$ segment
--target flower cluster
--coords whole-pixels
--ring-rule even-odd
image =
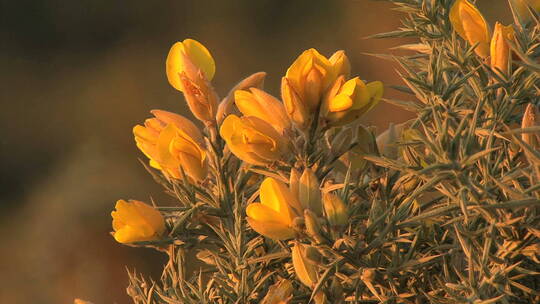
[[[395,57],[407,74],[402,78],[408,87],[393,86],[408,95],[412,101],[384,99],[417,114],[415,119],[391,126],[376,137],[374,128],[361,125],[361,119],[383,99],[384,84],[352,75],[353,67],[342,49],[327,57],[313,48],[302,52],[281,77],[281,96],[274,96],[264,89],[265,72],[254,73],[239,82],[221,100],[212,83],[217,68],[209,49],[191,38],[173,44],[166,60],[166,75],[171,86],[181,93],[196,121],[165,110],[152,110],[152,116],[132,129],[136,145],[149,160],[148,171],[173,199],[172,204],[157,207],[138,201],[119,200],[112,214],[115,241],[132,246],[148,246],[169,254],[161,282],[151,284],[131,273],[128,291],[137,303],[359,303],[495,303],[501,299],[510,304],[519,295],[537,303],[533,276],[539,273],[538,207],[540,171],[540,143],[538,97],[538,25],[523,16],[535,7],[512,5],[516,22],[508,27],[496,22],[493,33],[479,10],[469,0],[441,1],[396,1],[411,17],[401,30],[380,35],[386,37],[416,35],[421,42],[401,47],[416,54]],[[203,261],[198,272],[188,260]],[[522,62],[511,62],[515,54]]]
[[[323,187],[320,178],[326,175],[327,185],[332,184],[334,174],[327,175],[323,170],[336,169],[336,178],[343,177],[348,167],[357,172],[364,156],[374,152],[375,141],[367,129],[358,124],[358,120],[379,102],[383,93],[383,85],[380,81],[366,82],[358,77],[350,78],[351,65],[344,51],[338,51],[328,58],[313,49],[306,50],[288,68],[281,82],[281,100],[264,91],[261,78],[256,73],[242,81],[220,102],[211,82],[215,72],[215,63],[207,48],[195,40],[187,39],[173,45],[166,59],[166,75],[172,87],[183,93],[188,106],[194,116],[205,125],[201,128],[187,118],[175,113],[162,110],[152,110],[153,117],[133,128],[136,145],[149,159],[150,167],[161,171],[163,177],[171,184],[207,188],[209,197],[217,196],[217,205],[223,205],[226,197],[220,197],[220,193],[232,193],[227,184],[222,184],[225,172],[229,172],[234,162],[241,164],[239,170],[278,170],[290,176],[285,178],[269,175],[263,178],[257,193],[261,201],[245,203],[245,221],[255,231],[275,241],[297,239],[291,243],[292,262],[300,282],[311,288],[315,285],[319,268],[306,258],[318,250],[300,241],[308,235],[322,242],[328,233],[341,231],[348,223],[348,206],[340,196]],[[160,211],[142,202],[120,200],[112,214],[115,239],[121,243],[137,245],[166,242],[165,232],[174,238],[174,224],[165,219]],[[279,295],[269,291],[267,299],[275,297],[285,300],[290,296],[290,282],[285,280],[274,287]],[[324,135],[330,140],[337,140],[339,134],[348,134],[341,141],[340,152],[321,145],[317,138]],[[339,152],[336,162],[325,159],[312,160],[318,153]],[[199,218],[200,222],[209,225],[219,222],[218,218],[207,215]],[[200,194],[194,194],[192,205],[201,199]],[[351,144],[360,139],[358,146]]]

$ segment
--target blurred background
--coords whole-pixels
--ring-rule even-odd
[[[345,49],[351,61],[353,73],[367,80],[381,80],[387,84],[400,84],[393,64],[362,53],[388,53],[390,48],[408,40],[366,40],[367,35],[392,30],[399,26],[400,15],[384,2],[364,0],[234,0],[228,1],[188,0],[164,1],[48,0],[0,0],[0,163],[0,236],[3,240],[0,255],[0,303],[72,303],[75,297],[98,303],[130,303],[125,291],[128,283],[126,269],[135,269],[157,280],[166,256],[148,249],[137,249],[117,244],[109,234],[111,227],[110,213],[117,199],[155,200],[158,204],[169,201],[137,160],[144,158],[134,145],[131,128],[147,118],[151,109],[160,108],[190,116],[182,96],[167,83],[164,66],[166,56],[171,45],[186,38],[194,38],[207,46],[215,58],[217,69],[214,83],[222,97],[241,78],[258,71],[267,71],[266,89],[279,97],[279,82],[287,68],[304,49],[314,47],[327,56],[339,49]],[[376,125],[380,133],[392,122],[402,122],[412,115],[383,102],[363,120],[368,125]],[[492,25],[495,20],[510,21],[505,1],[482,0],[478,3]],[[397,97],[396,93],[388,89],[384,97]]]

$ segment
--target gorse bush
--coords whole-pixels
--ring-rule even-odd
[[[467,0],[390,0],[405,15],[400,29],[370,38],[416,37],[417,43],[400,46],[408,56],[374,55],[397,62],[404,84],[385,87],[405,92],[409,100],[384,99],[381,81],[365,81],[352,70],[345,52],[339,50],[328,58],[312,48],[302,53],[287,70],[281,81],[281,101],[263,90],[264,72],[254,74],[241,81],[221,100],[211,84],[216,67],[209,50],[191,38],[174,44],[167,58],[166,71],[170,84],[183,94],[191,112],[202,124],[202,128],[181,115],[159,110],[133,130],[138,148],[149,158],[148,171],[176,201],[174,206],[154,206],[138,201],[119,200],[113,213],[113,237],[122,244],[159,249],[170,256],[157,283],[131,271],[128,294],[139,303],[540,303],[540,142],[539,85],[540,23],[534,1],[509,1],[515,23],[505,26],[495,23],[493,33],[475,5]],[[376,138],[372,128],[360,125],[357,120],[383,100],[415,113],[415,119],[394,125]]]

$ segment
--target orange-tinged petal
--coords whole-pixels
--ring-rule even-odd
[[[124,243],[157,239],[165,230],[165,226],[163,218],[159,212],[152,207],[142,202],[136,201],[127,202],[123,200],[119,200],[116,204],[116,210],[110,213],[113,219],[114,238],[119,242]]]
[[[207,80],[212,80],[214,76],[215,72],[215,63],[213,58],[207,48],[203,45],[197,41],[192,39],[184,39],[183,43],[185,51],[188,56],[193,63],[202,70]]]
[[[349,77],[351,68],[350,63],[348,58],[343,50],[339,50],[334,53],[329,59],[329,60],[333,67],[336,75],[338,76],[340,75],[344,75],[346,79],[347,78]]]
[[[349,80],[344,83],[340,90],[340,94],[345,94],[351,96],[353,96],[358,89],[356,88],[359,87],[364,87],[365,85],[363,81],[358,78],[360,77],[356,77],[354,78]]]
[[[353,104],[353,101],[351,97],[345,94],[338,94],[338,95],[334,97],[331,101],[329,105],[329,111],[332,112],[336,112],[343,111],[347,110],[351,108]]]
[[[204,143],[203,137],[198,127],[190,120],[178,114],[162,110],[152,110],[151,113],[158,119],[166,125],[170,124],[174,124],[177,128],[188,134],[190,138],[192,138],[200,144]]]
[[[299,214],[303,210],[297,198],[293,196],[290,190],[284,183],[269,177],[262,182],[260,189],[260,195],[261,203],[276,211],[281,214],[291,222],[296,215],[295,212]]]
[[[289,239],[294,237],[296,233],[291,227],[287,226],[280,222],[262,222],[248,217],[247,220],[252,229],[260,234],[275,240],[284,240]]]
[[[196,41],[191,39],[187,39],[182,42],[176,42],[171,48],[167,57],[166,64],[166,73],[170,84],[176,89],[183,92],[183,84],[180,78],[180,73],[185,72],[189,75],[193,76],[192,68],[200,69],[209,81],[213,78],[215,71],[215,64],[213,59],[208,50],[203,45]]]
[[[239,124],[241,120],[238,116],[232,114],[232,115],[227,116],[224,120],[220,128],[220,134],[222,138],[226,140],[230,140],[236,129],[237,124]]]
[[[196,181],[204,180],[207,176],[207,163],[199,157],[195,157],[187,153],[179,152],[177,156],[181,164],[182,168],[187,175]]]
[[[261,203],[250,203],[246,208],[246,212],[247,216],[255,220],[262,222],[279,222],[286,226],[290,226],[291,222],[287,215],[276,210],[268,206]]]
[[[170,124],[162,130],[158,139],[157,146],[158,155],[156,160],[163,166],[168,167],[178,167],[179,165],[177,160],[173,156],[170,152],[170,146],[172,141],[176,135],[177,131],[174,125]]]
[[[451,8],[449,17],[453,27],[460,36],[468,41],[472,45],[478,44],[475,50],[478,55],[482,57],[489,55],[489,42],[490,38],[488,25],[484,18],[478,9],[467,0],[456,0],[456,1]]]
[[[246,116],[255,116],[269,123],[278,131],[282,133],[286,129],[290,128],[290,121],[286,113],[284,105],[274,97],[267,93],[257,88],[252,88],[248,91],[244,90],[239,90],[235,91],[235,102],[239,110]]]
[[[306,109],[294,87],[293,88],[289,81],[286,77],[282,77],[281,93],[287,115],[289,116],[290,120],[294,122],[299,128],[304,129],[308,124],[309,120],[309,116]]]

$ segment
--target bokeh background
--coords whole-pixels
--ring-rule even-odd
[[[337,49],[345,49],[351,60],[353,73],[366,80],[381,80],[388,84],[400,84],[393,63],[367,56],[363,53],[389,53],[389,48],[412,40],[367,40],[365,36],[398,28],[400,15],[384,2],[364,0],[231,0],[227,1],[191,0],[162,1],[58,0],[0,0],[0,239],[0,303],[72,303],[74,298],[82,298],[96,303],[130,303],[125,293],[127,278],[126,269],[136,269],[157,280],[165,256],[152,250],[131,248],[117,244],[109,234],[111,222],[110,213],[117,199],[157,200],[158,204],[169,200],[147,174],[137,159],[144,157],[135,147],[131,131],[132,127],[149,116],[149,110],[157,108],[178,112],[190,116],[181,94],[168,85],[164,70],[165,59],[170,46],[176,41],[192,37],[209,47],[218,65],[214,83],[222,97],[241,78],[258,71],[267,71],[266,89],[278,97],[280,79],[291,62],[305,49],[315,47],[328,56]],[[363,119],[366,124],[377,126],[380,133],[391,122],[401,122],[412,116],[391,105],[383,103]],[[495,20],[510,21],[505,0],[482,0],[478,3],[492,25]],[[384,97],[397,97],[396,93],[388,89]]]

